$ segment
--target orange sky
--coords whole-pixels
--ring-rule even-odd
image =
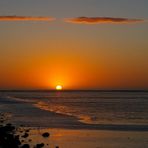
[[[148,71],[143,67],[147,67],[146,60],[141,58],[142,59],[137,59],[136,55],[131,55],[130,57],[126,57],[123,55],[112,53],[112,56],[108,55],[108,56],[101,52],[97,54],[91,55],[93,53],[79,53],[75,52],[69,53],[65,53],[64,51],[59,53],[56,51],[51,54],[46,54],[48,53],[46,50],[45,54],[39,53],[41,52],[31,55],[24,54],[23,56],[18,55],[18,57],[14,56],[13,58],[9,59],[10,54],[7,58],[8,58],[7,63],[1,63],[1,67],[4,66],[1,72],[1,76],[0,83],[3,88],[33,88],[50,89],[54,89],[56,85],[60,84],[66,89],[108,89],[113,88],[111,89],[134,88],[143,88],[147,87],[148,81],[147,77]]]
[[[0,14],[0,89],[54,89],[56,85],[60,84],[65,89],[148,89],[148,66],[147,62],[148,52],[148,29],[147,20],[148,16],[147,7],[148,2],[135,0],[134,8],[130,1],[129,2],[118,0],[109,1],[108,3],[93,0],[86,3],[76,0],[72,2],[68,2],[62,3],[56,0],[53,2],[43,0],[42,2],[34,3],[34,0],[29,3],[26,1],[23,3],[21,2],[15,5],[10,0],[8,4],[0,2],[1,13]],[[121,8],[121,4],[125,6],[126,10]]]

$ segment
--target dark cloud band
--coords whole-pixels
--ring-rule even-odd
[[[123,24],[128,23],[126,24],[133,23],[137,23],[144,22],[144,20],[142,19],[136,19],[122,18],[106,17],[75,17],[77,18],[73,18],[65,19],[65,22],[73,23],[82,24],[99,24],[104,23],[108,24],[110,23],[119,24]]]
[[[37,16],[39,17],[25,16],[0,16],[0,21],[52,21],[56,19],[52,17],[45,17]]]

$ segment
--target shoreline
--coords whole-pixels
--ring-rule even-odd
[[[47,89],[0,89],[0,92],[3,92],[1,93],[6,92],[148,92],[148,89],[79,89],[81,90],[77,89],[67,89],[63,90]]]
[[[40,127],[40,124],[42,124],[42,127],[45,128],[50,128],[67,129],[89,130],[100,130],[119,131],[136,131],[147,132],[148,130],[148,124],[110,124],[94,124],[81,122],[77,117],[59,113],[43,109],[37,107],[33,104],[25,104],[29,106],[30,106],[33,112],[35,112],[32,114],[38,113],[38,109],[40,112],[40,117],[38,116],[28,116],[28,118],[24,118],[19,116],[13,116],[14,113],[15,115],[15,112],[12,112],[12,116],[9,120],[10,120],[10,122],[16,125],[24,125],[27,127]],[[23,108],[21,107],[25,105],[20,103],[22,102],[20,102],[18,107],[23,110]],[[47,123],[43,124],[42,123],[43,119],[47,121]],[[30,118],[34,119],[31,121],[28,120]],[[28,114],[30,114],[30,111],[28,111],[27,110]],[[63,121],[61,122],[59,124],[59,121]],[[10,101],[14,101],[16,100],[12,100]],[[4,100],[3,98],[1,101]],[[24,109],[25,111],[26,112],[26,109]],[[22,112],[24,111],[22,110],[21,110]],[[7,101],[6,99],[5,101]],[[41,119],[42,117],[42,121]]]
[[[51,94],[48,101],[48,95],[43,93],[43,94],[36,93],[32,95],[23,93],[1,93],[1,112],[6,113],[7,119],[0,128],[8,136],[10,136],[7,129],[11,128],[11,140],[16,142],[19,144],[21,141],[21,146],[15,148],[24,148],[28,146],[31,148],[36,148],[40,147],[49,148],[98,148],[118,148],[122,147],[127,148],[138,148],[140,147],[147,148],[148,144],[147,138],[148,136],[148,127],[147,116],[144,114],[143,118],[139,118],[140,117],[135,115],[135,120],[130,120],[129,116],[121,121],[120,118],[115,118],[112,116],[110,116],[114,118],[104,118],[103,113],[100,119],[98,115],[99,122],[88,122],[83,121],[78,118],[81,113],[76,116],[69,110],[69,114],[65,114],[68,112],[59,112],[61,107],[66,106],[62,101],[62,99],[70,104],[68,100],[71,96],[71,95],[65,100],[60,98],[55,95],[55,93]],[[82,107],[86,108],[84,111],[84,116],[86,111],[87,116],[87,111],[86,105],[89,107],[89,103],[94,103],[97,111],[97,107],[102,107],[102,110],[108,108],[103,107],[111,107],[108,109],[115,109],[120,112],[120,107],[116,108],[119,104],[114,103],[119,100],[114,100],[110,104],[110,100],[100,100],[97,105],[93,100],[91,94],[89,95],[90,99],[86,100],[88,104],[84,104],[86,103],[83,99],[80,94],[80,101],[73,98],[72,102],[79,102],[79,104],[84,103]],[[125,105],[121,107],[121,109],[126,107],[126,105],[132,105],[133,101],[136,101],[136,107],[132,110],[128,110],[129,112],[138,110],[141,111],[142,107],[145,106],[145,111],[147,111],[147,100],[140,105],[142,105],[141,109],[139,106],[140,98],[136,100],[130,100],[130,104],[127,104],[127,101],[123,101],[125,97],[121,100],[121,104],[125,102]],[[51,103],[51,105],[57,104],[59,111],[55,110],[52,110],[52,106],[49,105],[49,110],[48,107],[48,103]],[[45,102],[45,108],[44,105],[36,107],[35,104],[41,101]],[[23,129],[16,134],[18,128]],[[48,137],[41,136],[45,133]],[[147,98],[143,95],[143,99],[147,99]],[[96,119],[91,116],[92,117],[92,121]],[[116,97],[116,94],[111,97]],[[137,117],[140,119],[136,121]],[[10,140],[6,141],[10,143]],[[46,105],[46,100],[47,102],[47,108]],[[110,110],[107,112],[110,113]],[[98,106],[102,104],[102,106]],[[3,138],[3,134],[1,137]]]
[[[59,113],[54,112],[36,107],[34,104],[31,104],[25,103],[26,107],[23,109],[24,104],[21,103],[23,102],[19,102],[19,105],[17,110],[12,112],[12,117],[9,118],[10,122],[15,124],[16,125],[24,125],[28,127],[40,127],[41,124],[43,128],[49,128],[68,129],[89,130],[101,130],[120,131],[139,131],[143,132],[148,131],[148,125],[146,124],[109,124],[96,124],[86,123],[80,122],[78,118],[77,117]],[[14,116],[16,112],[16,111],[20,109],[21,109],[22,114],[28,114],[27,118],[21,117],[18,115]],[[11,100],[10,103],[10,107],[14,101],[15,104],[16,103],[15,100]],[[34,116],[34,114],[38,114],[38,110],[40,113],[40,115],[38,116]],[[32,110],[26,110],[26,108],[30,108]],[[0,101],[4,100],[7,101],[7,99],[3,99]],[[29,121],[29,119],[30,118],[33,120]],[[31,115],[29,114],[32,112],[33,112]],[[43,123],[41,122],[44,121]],[[63,122],[58,122],[61,121]],[[45,122],[46,121],[48,122]]]
[[[31,127],[23,125],[24,126],[17,126],[8,122],[8,124],[5,124],[5,121],[7,121],[4,116],[2,124],[4,125],[0,127],[0,131],[3,127],[4,133],[8,134],[7,136],[11,135],[14,139],[8,139],[7,143],[12,143],[12,140],[16,145],[16,143],[19,145],[13,148],[43,148],[41,147],[47,148],[51,147],[52,148],[83,148],[117,148],[123,146],[126,148],[137,148],[141,147],[146,148],[148,144],[147,138],[148,134],[148,130],[139,130],[141,131],[133,130],[117,130],[113,130],[105,128],[103,130],[97,129],[90,129],[82,128],[76,129],[75,127],[69,128],[64,128],[64,129],[60,127],[56,128],[46,127]],[[47,134],[47,137],[42,136]],[[106,125],[110,127],[111,129],[110,125]],[[0,145],[1,147],[1,142]]]
[[[87,125],[81,124],[83,125],[73,126],[50,126],[52,125],[48,126],[41,126],[43,127],[35,126],[28,126],[22,125],[27,128],[31,128],[36,129],[34,128],[47,129],[56,129],[71,130],[88,130],[92,131],[90,130],[95,131],[95,130],[102,131],[112,131],[127,132],[148,132],[148,125],[137,125],[139,126],[135,125],[112,125],[114,124],[107,125],[103,124],[97,125],[92,127],[92,125]]]

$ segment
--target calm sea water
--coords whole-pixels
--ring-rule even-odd
[[[141,125],[147,127],[148,125],[148,92],[114,92],[80,91],[66,92],[61,92],[0,92],[0,111],[6,113],[9,119],[13,122],[17,124],[22,124],[28,126],[53,127],[59,127],[66,128],[70,127],[79,128],[84,126],[89,128],[92,127],[96,128],[100,125],[131,125],[137,126]]]

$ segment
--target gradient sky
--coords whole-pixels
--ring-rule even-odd
[[[52,89],[58,84],[62,85],[66,89],[148,89],[148,8],[148,0],[26,0],[22,1],[18,0],[4,0],[0,2],[0,89],[33,89],[35,88]],[[123,23],[121,22],[113,22],[113,17],[117,21],[121,18],[141,20],[141,22]],[[106,21],[96,24],[74,21],[80,17],[84,17],[85,21],[92,20]],[[41,21],[39,17],[45,17],[56,18],[56,20],[50,21]],[[2,17],[14,16],[16,20],[3,20]],[[28,20],[28,16],[39,20]],[[111,18],[111,22],[106,22],[107,17]],[[25,20],[19,20],[18,16],[24,16],[20,19],[27,19]],[[69,19],[73,20],[68,22]]]

